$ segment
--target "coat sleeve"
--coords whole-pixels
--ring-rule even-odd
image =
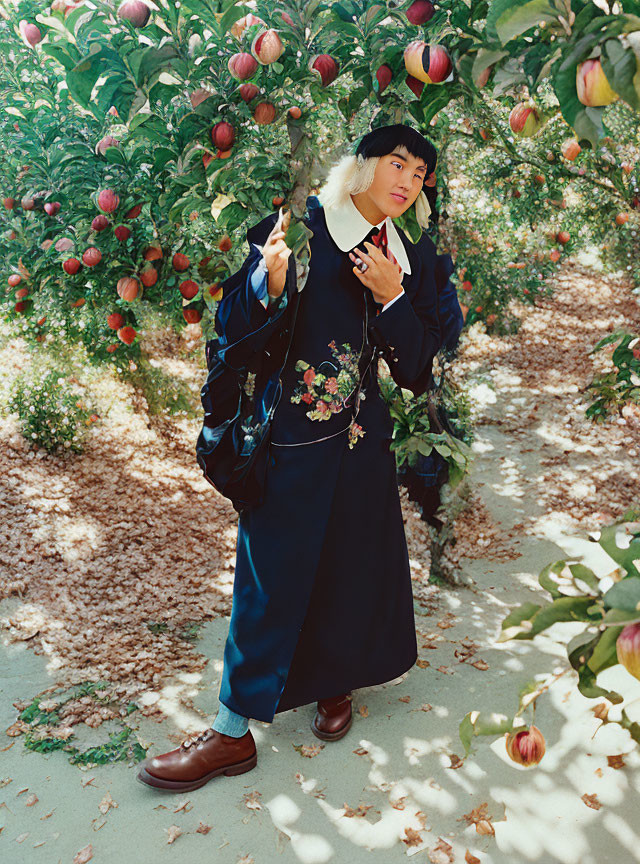
[[[250,251],[240,269],[221,283],[222,297],[216,308],[214,327],[218,338],[210,341],[207,346],[207,358],[209,367],[215,353],[230,346],[228,354],[230,364],[236,366],[244,365],[252,355],[263,350],[274,333],[284,325],[289,294],[292,290],[295,262],[290,255],[284,289],[281,297],[266,304],[260,301],[266,297],[268,276],[262,255],[261,248],[275,224],[278,213],[273,213],[248,230],[247,235]]]
[[[436,257],[435,246],[431,238],[425,235],[417,248],[417,290],[407,291],[373,319],[369,326],[374,343],[378,345],[389,366],[391,375],[398,386],[411,390],[417,396],[426,391],[431,381],[433,360],[441,346],[442,338],[439,314],[439,298],[436,280]]]

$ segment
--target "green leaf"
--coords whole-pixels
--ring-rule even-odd
[[[619,664],[616,647],[616,641],[623,627],[609,627],[603,632],[590,658],[587,662],[589,667],[596,675],[600,672],[610,667]]]
[[[491,4],[487,15],[485,32],[489,40],[496,38],[504,45],[513,39],[538,25],[540,21],[556,21],[558,13],[552,8],[548,0],[494,0]]]
[[[609,39],[604,42],[601,58],[602,69],[611,87],[621,98],[625,100],[634,111],[640,111],[640,98],[636,85],[640,83],[640,75],[638,71],[638,63],[634,51],[630,48],[626,49],[618,39]]]
[[[526,602],[511,611],[507,617],[502,621],[502,632],[496,641],[503,642],[515,638],[514,633],[525,632],[530,621],[542,607],[538,604]]]
[[[625,517],[611,524],[603,526],[600,532],[599,544],[610,557],[620,566],[626,570],[628,574],[638,577],[640,577],[640,572],[637,568],[634,562],[640,560],[640,537],[634,537],[630,542],[627,548],[622,548],[617,545],[615,537],[619,530],[618,526],[621,521],[626,521]]]
[[[465,750],[465,754],[469,755],[471,744],[473,737],[490,735],[495,736],[502,735],[513,730],[513,719],[497,713],[477,712],[470,712],[464,717],[459,726],[459,736]]]
[[[640,578],[633,576],[629,576],[616,583],[603,595],[603,599],[606,606],[610,608],[612,607],[627,612],[633,612],[640,613]]]

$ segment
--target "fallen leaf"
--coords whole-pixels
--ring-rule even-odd
[[[430,662],[426,660],[422,659],[418,659],[415,664],[420,668],[426,668],[430,666]]]
[[[200,833],[205,835],[208,834],[212,827],[202,822],[200,822],[197,829],[196,828],[196,833]]]
[[[313,745],[292,745],[301,755],[308,758],[312,758],[320,753],[324,747],[323,743],[319,745],[315,744]]]
[[[399,697],[398,700],[403,702],[406,703],[410,702],[411,697],[408,694],[407,696]]]
[[[602,806],[599,801],[596,794],[589,794],[585,793],[581,798],[586,805],[591,808],[595,810],[599,810]]]
[[[369,716],[368,707],[365,705],[361,705],[358,710],[360,715],[363,717],[367,717]]]
[[[110,808],[118,808],[118,804],[113,800],[111,795],[108,790],[98,805],[98,808],[103,815],[107,814]]]
[[[72,864],[85,864],[93,858],[93,853],[92,844],[88,844],[88,845],[79,850],[74,857]]]
[[[470,853],[468,849],[465,852],[465,864],[481,864],[480,859]]]
[[[183,833],[179,826],[171,825],[167,830],[168,835],[167,844],[171,844]]]
[[[193,805],[188,798],[187,800],[180,805],[175,809],[174,808],[173,813],[177,813],[181,811],[188,812],[193,809]]]
[[[469,665],[471,665],[478,669],[482,671],[486,671],[490,668],[488,663],[487,662],[481,659],[471,664]]]
[[[244,796],[244,801],[247,808],[255,810],[259,810],[263,809],[261,804],[258,799],[261,797],[261,793],[257,791],[252,791],[254,792],[249,793]]]
[[[369,809],[373,808],[373,805],[369,805],[359,804],[356,809],[352,808],[345,802],[343,805],[345,811],[343,815],[348,818],[357,817],[364,817]]]
[[[439,838],[436,846],[429,850],[428,853],[429,861],[433,864],[451,864],[454,860],[454,854],[452,846],[441,838]]]
[[[39,800],[36,794],[32,793],[28,798],[25,803],[25,806],[30,807],[30,806],[34,806],[37,801]]]
[[[419,832],[409,827],[405,827],[405,835],[407,836],[401,838],[403,842],[408,847],[419,845],[423,842]]]
[[[615,769],[619,769],[625,767],[625,763],[623,754],[619,754],[617,755],[613,755],[607,756],[608,766]]]

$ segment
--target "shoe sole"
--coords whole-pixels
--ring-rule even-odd
[[[257,765],[257,751],[249,758],[241,762],[226,766],[222,766],[194,781],[178,781],[161,778],[151,774],[142,766],[135,778],[149,787],[171,791],[190,791],[201,787],[218,775],[233,776],[247,772]]]
[[[323,740],[337,740],[345,736],[352,724],[353,716],[352,714],[344,726],[334,732],[324,732],[318,729],[315,723],[315,715],[310,724],[313,733],[319,738]]]

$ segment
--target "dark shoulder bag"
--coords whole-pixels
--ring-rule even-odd
[[[289,355],[301,292],[296,290],[293,297],[289,337],[284,359],[278,371],[278,381],[273,395],[267,392],[272,386],[257,394],[253,390],[249,376],[255,380],[263,362],[263,351],[258,351],[252,362],[237,369],[230,362],[236,348],[242,344],[244,338],[217,350],[218,340],[212,340],[207,345],[208,376],[201,390],[201,399],[204,410],[203,426],[196,443],[197,460],[206,479],[225,497],[229,498],[238,513],[261,503],[264,495],[264,480],[266,471],[271,422],[282,392],[282,382],[279,377]]]

